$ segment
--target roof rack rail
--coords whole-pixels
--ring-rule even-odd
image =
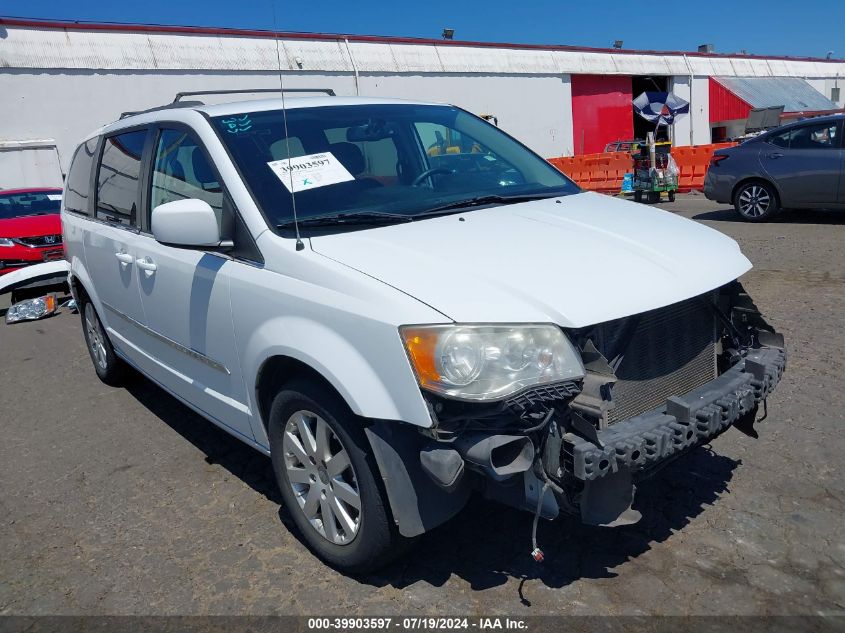
[[[238,94],[267,93],[324,93],[329,96],[336,96],[335,90],[328,88],[292,88],[288,89],[264,88],[258,88],[256,89],[238,89],[216,90],[190,91],[177,93],[174,99],[173,103],[180,103],[182,98],[186,96],[215,95]]]
[[[201,101],[186,101],[182,102],[176,102],[139,111],[129,111],[121,113],[119,119],[123,119],[127,117],[152,112],[177,108],[186,108],[204,105]]]

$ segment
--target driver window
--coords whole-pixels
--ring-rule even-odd
[[[220,226],[223,231],[223,190],[203,151],[189,133],[179,130],[163,129],[160,133],[156,146],[153,172],[150,210],[164,203],[185,199],[194,198],[203,200],[209,204],[215,212]]]

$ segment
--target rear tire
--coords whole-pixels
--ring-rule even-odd
[[[331,566],[347,572],[362,573],[384,565],[403,553],[409,540],[400,536],[392,520],[379,474],[361,423],[333,391],[312,381],[295,380],[285,385],[274,399],[270,411],[268,428],[273,468],[285,505],[305,542],[316,555]]]
[[[642,190],[638,190],[634,192],[634,201],[638,203],[642,202]]]
[[[734,199],[734,206],[737,213],[745,220],[751,222],[765,222],[772,218],[779,210],[779,203],[776,192],[770,184],[759,181],[752,181],[741,186],[736,192]]]
[[[79,310],[82,319],[83,333],[87,348],[96,372],[101,381],[111,386],[119,386],[123,383],[126,373],[126,365],[121,359],[117,357],[103,325],[90,299],[85,297]]]

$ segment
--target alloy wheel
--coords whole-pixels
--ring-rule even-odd
[[[105,338],[98,318],[91,303],[89,301],[85,306],[85,325],[88,342],[94,362],[104,371],[108,368],[108,359],[106,349],[104,344]]]
[[[757,185],[752,185],[743,189],[738,198],[740,211],[744,216],[752,218],[758,218],[764,216],[769,210],[772,204],[771,196],[764,186]]]
[[[341,440],[324,419],[311,411],[301,410],[292,414],[285,425],[283,440],[284,464],[288,482],[301,511],[313,529],[330,542],[339,545],[346,545],[354,539],[359,530],[361,522],[361,500],[358,481],[347,451]]]

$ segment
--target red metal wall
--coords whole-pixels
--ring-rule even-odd
[[[709,80],[709,116],[710,122],[725,121],[735,119],[742,119],[747,118],[752,106],[734,94],[712,77]]]
[[[630,140],[633,136],[632,85],[630,76],[597,75],[571,75],[574,151],[576,155],[602,152],[607,143],[618,140]]]

